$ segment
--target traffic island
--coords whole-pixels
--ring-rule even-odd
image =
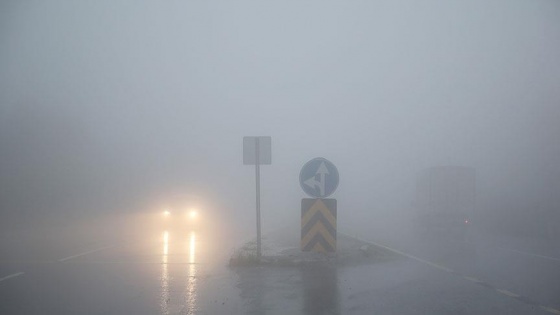
[[[279,232],[267,234],[262,240],[262,255],[259,260],[257,256],[257,246],[255,240],[247,242],[237,249],[233,251],[229,261],[229,267],[265,265],[278,266],[303,266],[311,264],[324,264],[332,266],[341,266],[380,263],[398,259],[399,256],[388,250],[347,235],[343,234],[338,235],[336,252],[328,253],[323,253],[310,251],[304,252],[300,248],[297,240],[290,240],[282,236]]]

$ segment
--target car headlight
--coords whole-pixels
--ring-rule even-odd
[[[190,219],[196,219],[198,215],[198,212],[195,210],[191,210],[188,215]]]

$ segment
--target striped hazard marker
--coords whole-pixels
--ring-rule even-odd
[[[336,222],[337,204],[336,199],[316,199],[306,198],[302,200],[302,207],[301,216],[302,220],[301,241],[301,251],[307,251],[321,252],[323,253],[336,251]]]

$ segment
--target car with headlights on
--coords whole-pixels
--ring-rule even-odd
[[[165,208],[161,213],[160,218],[163,227],[167,230],[192,230],[197,228],[200,220],[199,215],[199,210],[192,208],[185,210],[186,209],[170,208]]]

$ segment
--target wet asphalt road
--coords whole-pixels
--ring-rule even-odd
[[[525,255],[488,246],[472,244],[462,247],[443,241],[418,242],[413,245],[396,242],[390,245],[416,258],[403,257],[377,264],[361,264],[335,267],[323,264],[303,267],[275,267],[271,266],[230,268],[226,266],[232,248],[231,239],[217,239],[210,233],[195,231],[160,231],[147,232],[139,237],[99,242],[88,242],[84,245],[74,244],[63,246],[63,242],[48,243],[51,248],[47,249],[38,241],[18,243],[16,239],[4,240],[0,270],[0,314],[554,314],[560,307],[560,262]],[[10,242],[20,244],[16,251],[8,246]]]
[[[59,256],[39,250],[38,257],[28,253],[21,259],[3,259],[0,265],[1,276],[24,273],[0,282],[0,314],[228,314],[230,310],[238,312],[239,304],[234,305],[235,292],[226,286],[235,283],[235,274],[229,271],[226,266],[230,252],[221,250],[214,244],[225,244],[196,231],[164,231],[149,233],[140,238],[119,240],[105,244],[94,243],[77,250],[60,255],[65,250],[54,250]]]
[[[452,238],[434,237],[420,237],[412,232],[408,233],[401,233],[400,237],[387,237],[382,241],[377,241],[383,237],[376,237],[374,233],[370,233],[369,239],[379,242],[392,248],[396,248],[410,256],[412,260],[445,274],[462,280],[486,290],[489,296],[496,292],[507,297],[539,311],[545,309],[546,314],[560,314],[560,247],[556,243],[540,239],[520,238],[491,235],[472,230],[465,243]],[[504,313],[500,307],[490,313]]]

